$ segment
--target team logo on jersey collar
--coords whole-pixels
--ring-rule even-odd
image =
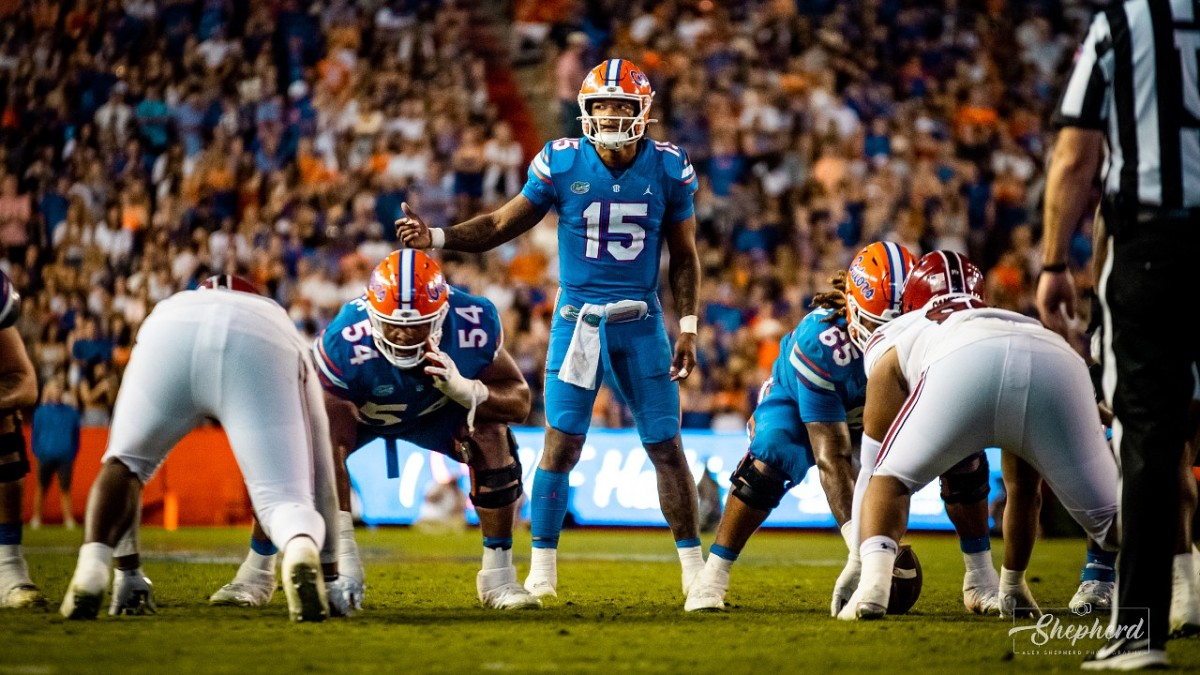
[[[570,188],[573,193],[578,194],[583,194],[587,193],[590,189],[590,184],[587,182],[581,181],[577,181],[572,184]]]
[[[390,384],[383,384],[375,387],[372,391],[373,395],[378,396],[388,396],[394,393],[394,385]]]

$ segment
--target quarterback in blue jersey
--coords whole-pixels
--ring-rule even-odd
[[[579,461],[599,383],[606,380],[631,409],[642,443],[656,470],[661,508],[672,532],[683,569],[684,591],[704,564],[698,536],[697,493],[679,439],[680,416],[678,382],[694,369],[699,262],[695,246],[694,195],[697,177],[685,152],[672,144],[645,139],[653,93],[645,75],[629,60],[611,59],[590,70],[578,94],[584,138],[562,138],[549,143],[532,159],[523,191],[497,210],[445,229],[429,229],[408,206],[396,229],[406,246],[478,252],[489,250],[533,228],[552,207],[557,212],[561,287],[551,328],[545,391],[547,421],[546,442],[532,488],[532,564],[525,586],[539,596],[557,596],[557,546],[567,506],[569,472]],[[658,292],[660,255],[665,242],[669,255],[669,283],[681,326],[673,353],[663,324]]]
[[[25,440],[21,427],[20,411],[36,403],[38,390],[35,371],[18,330],[14,326],[20,311],[20,296],[8,276],[0,270],[0,491],[0,608],[15,608],[46,605],[46,600],[40,590],[31,582],[22,550],[22,498],[24,478],[30,468]]]
[[[350,485],[344,457],[378,437],[397,438],[450,456],[471,468],[471,498],[478,512],[484,541],[482,569],[477,576],[477,593],[484,606],[502,609],[538,607],[542,603],[519,583],[512,559],[512,535],[518,503],[523,492],[521,468],[508,424],[523,421],[530,409],[530,392],[517,366],[505,349],[499,315],[491,301],[450,289],[437,262],[419,250],[408,249],[392,252],[373,272],[364,295],[348,302],[315,340],[313,351],[329,414],[340,505],[338,579],[331,584],[330,594],[347,594],[360,609],[365,577],[354,539],[349,499]],[[252,606],[266,604],[274,587],[273,550],[256,529],[250,554],[236,578],[209,598],[213,603]]]

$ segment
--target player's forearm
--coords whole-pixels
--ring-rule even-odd
[[[672,256],[670,260],[668,273],[676,311],[679,317],[697,314],[697,300],[699,288],[700,266],[698,255],[693,251],[691,255],[680,258]]]
[[[458,224],[444,229],[445,239],[443,248],[458,251],[479,253],[490,250],[510,240],[520,233],[514,228],[505,227],[496,217],[494,213],[480,215]]]
[[[517,424],[522,423],[528,417],[531,407],[531,393],[528,386],[523,381],[517,380],[498,383],[487,383],[488,391],[488,398],[478,407],[477,415],[480,420]]]
[[[826,495],[830,509],[839,527],[851,519],[854,493],[855,473],[849,456],[839,456],[834,457],[818,458],[817,463],[821,485]]]

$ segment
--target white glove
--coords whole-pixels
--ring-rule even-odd
[[[332,616],[351,617],[357,612],[362,610],[362,603],[366,585],[362,582],[343,574],[339,574],[335,580],[327,584],[327,595]]]
[[[434,377],[434,386],[445,395],[469,410],[467,420],[469,432],[473,433],[474,428],[473,424],[476,408],[489,398],[489,388],[481,381],[464,377],[459,371],[455,363],[447,354],[436,349],[431,345],[425,356],[430,365],[425,367],[424,372]]]
[[[838,617],[839,613],[851,598],[859,583],[861,571],[861,561],[857,552],[852,552],[848,557],[847,563],[836,581],[831,603],[831,616]]]
[[[155,614],[157,610],[151,582],[139,567],[133,570],[117,570],[114,576],[109,614],[113,616],[122,615],[136,615]]]

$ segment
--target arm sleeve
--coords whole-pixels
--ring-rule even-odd
[[[556,195],[552,178],[551,163],[552,143],[547,143],[541,151],[535,155],[529,166],[527,173],[527,180],[521,192],[530,202],[539,207],[544,207],[553,203]]]
[[[1055,128],[1076,127],[1100,130],[1104,129],[1108,118],[1108,86],[1111,79],[1111,65],[1113,61],[1111,32],[1106,12],[1100,12],[1094,19],[1087,35],[1078,50],[1072,70],[1066,86],[1052,116],[1052,123]],[[1123,11],[1119,6],[1115,11]]]
[[[669,194],[670,196],[667,208],[670,223],[682,222],[695,214],[694,195],[698,188],[697,174],[686,152],[681,148],[672,146],[667,155],[674,160],[668,164],[668,174],[667,179],[670,184]],[[678,160],[675,160],[674,154],[678,154]]]

